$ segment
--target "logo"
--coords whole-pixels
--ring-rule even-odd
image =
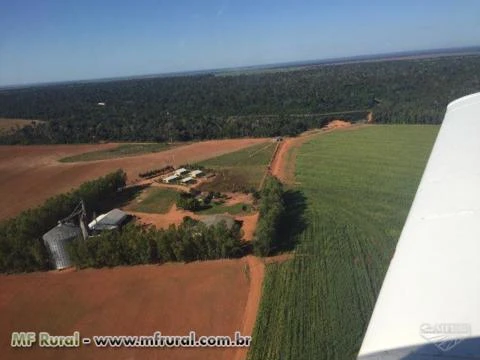
[[[452,349],[460,343],[471,334],[471,328],[470,324],[460,323],[440,323],[438,324],[422,324],[420,327],[420,335],[425,339],[431,342],[440,350],[444,352],[450,351]]]

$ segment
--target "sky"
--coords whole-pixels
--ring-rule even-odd
[[[480,0],[319,0],[313,1],[291,0],[52,0],[0,0],[0,86],[22,84],[141,75],[310,60],[405,51],[480,45]]]

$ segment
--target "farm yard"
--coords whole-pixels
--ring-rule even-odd
[[[285,262],[267,266],[262,298],[249,355],[249,360],[290,359],[354,359],[359,348],[379,290],[439,127],[435,126],[370,126],[351,131],[337,131],[310,138],[297,152],[295,173],[297,184],[294,189],[303,193],[308,204],[305,214],[307,227],[298,235],[294,258]]]
[[[200,162],[199,165],[208,169],[213,169],[217,176],[212,180],[204,184],[199,188],[203,191],[218,191],[222,192],[243,191],[248,191],[252,189],[258,189],[267,169],[276,147],[277,143],[270,141],[252,146],[248,148],[204,161]]]
[[[172,168],[167,172],[158,171],[163,175],[156,175],[154,171],[146,172],[154,174],[148,181],[142,183],[148,187],[122,209],[136,216],[139,221],[144,224],[151,224],[159,228],[166,228],[172,224],[179,225],[185,216],[200,219],[208,215],[227,214],[237,217],[245,226],[245,236],[248,241],[252,239],[255,226],[258,216],[253,216],[257,210],[254,205],[254,198],[246,191],[256,191],[268,169],[276,144],[269,140],[234,152],[216,157],[193,165],[184,165],[176,169]],[[198,206],[196,210],[179,208],[177,200],[181,193],[196,194],[189,197],[199,200]],[[185,179],[193,179],[187,183]],[[227,177],[223,176],[228,173]]]
[[[203,160],[239,150],[256,144],[265,143],[265,139],[246,139],[240,139],[205,141],[177,147],[159,152],[120,158],[113,158],[106,161],[95,161],[68,163],[62,163],[58,161],[66,157],[99,150],[108,150],[118,147],[115,143],[88,145],[42,145],[20,146],[0,146],[0,196],[3,202],[10,206],[0,208],[0,220],[6,219],[16,215],[22,211],[40,204],[48,198],[56,194],[68,191],[86,181],[106,174],[122,167],[126,171],[130,183],[138,181],[138,174],[150,169],[156,169],[168,165],[176,165],[199,162]]]

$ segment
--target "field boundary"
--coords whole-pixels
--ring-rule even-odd
[[[259,185],[258,190],[260,190],[262,189],[267,176],[271,174],[272,172],[271,173],[272,166],[275,160],[280,148],[284,142],[284,140],[277,142],[276,147],[269,162],[268,166]]]

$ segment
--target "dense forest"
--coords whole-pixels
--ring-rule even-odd
[[[245,74],[213,74],[50,85],[0,90],[0,117],[47,120],[46,123],[28,126],[0,137],[0,143],[68,143],[116,140],[127,141],[179,141],[230,137],[294,135],[309,128],[320,126],[332,118],[341,117],[354,120],[364,119],[368,111],[372,111],[375,121],[382,123],[440,123],[447,103],[456,98],[480,90],[480,54],[438,58],[309,66],[289,69],[281,69]]]

